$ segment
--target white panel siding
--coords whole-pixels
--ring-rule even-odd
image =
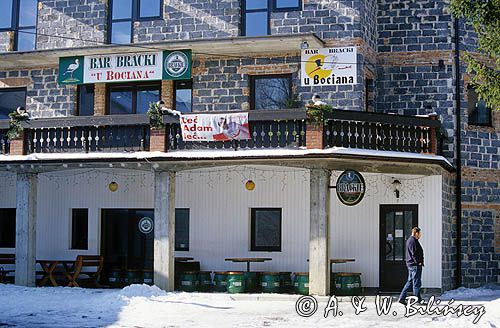
[[[380,204],[418,204],[418,225],[423,229],[423,236],[420,241],[425,252],[425,266],[422,279],[424,288],[441,288],[441,282],[441,198],[441,181],[440,176],[410,176],[363,173],[367,187],[365,198],[356,206],[345,206],[338,199],[333,188],[331,196],[330,243],[331,258],[354,258],[357,262],[345,264],[333,264],[333,270],[341,272],[362,272],[362,285],[366,287],[379,287],[379,212]],[[393,177],[402,181],[400,200],[395,197],[392,185]],[[332,172],[332,186],[335,182],[341,172]]]
[[[190,252],[176,252],[176,256],[191,256],[200,261],[202,270],[245,270],[245,264],[223,261],[228,257],[272,257],[272,262],[252,264],[252,271],[308,271],[309,211],[309,174],[308,170],[266,166],[244,166],[180,172],[176,179],[176,208],[190,208]],[[40,175],[38,187],[37,258],[74,259],[77,254],[100,254],[100,211],[106,208],[153,208],[153,173],[112,168],[105,170],[85,170],[65,171]],[[398,204],[392,190],[392,175],[363,173],[367,184],[367,193],[361,203],[352,207],[341,205],[332,188],[331,203],[330,248],[332,257],[356,258],[356,263],[334,265],[334,270],[341,271],[361,272],[363,286],[378,287],[379,255],[379,204]],[[441,287],[441,180],[439,176],[398,176],[402,183],[399,204],[419,204],[419,224],[423,230],[422,244],[426,255],[426,265],[423,276],[424,287]],[[250,252],[250,211],[251,207],[282,207],[282,252]],[[71,208],[89,208],[89,251],[70,250]],[[255,191],[247,191],[243,184],[250,179],[256,183]],[[108,185],[111,181],[116,181],[120,187],[115,193],[109,192]],[[15,205],[15,199],[0,197],[0,206],[9,202]],[[340,173],[333,172],[332,185]]]

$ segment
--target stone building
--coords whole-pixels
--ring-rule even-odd
[[[393,270],[382,261],[387,247],[381,240],[385,236],[394,249],[393,239],[408,235],[385,234],[380,223],[384,204],[419,205],[416,213],[428,238],[427,251],[432,259],[427,288],[445,290],[460,284],[471,287],[500,282],[500,114],[487,109],[470,86],[461,55],[466,51],[475,51],[475,37],[468,26],[451,16],[447,1],[293,0],[26,0],[4,0],[0,7],[8,15],[0,17],[0,179],[5,196],[0,202],[4,224],[12,228],[12,216],[17,222],[15,247],[7,235],[0,243],[0,253],[16,252],[16,283],[33,285],[35,261],[41,256],[70,258],[79,253],[103,253],[104,240],[99,236],[104,208],[153,208],[156,219],[155,240],[167,236],[154,250],[155,283],[166,289],[172,289],[173,254],[184,255],[173,243],[172,219],[175,206],[195,208],[187,190],[193,178],[211,186],[211,173],[206,169],[240,167],[224,178],[231,182],[241,175],[258,183],[258,174],[275,170],[269,180],[304,188],[304,205],[308,225],[297,225],[289,235],[282,231],[283,247],[303,229],[310,230],[303,251],[288,251],[287,256],[306,257],[292,263],[272,255],[273,271],[309,271],[312,293],[325,294],[329,290],[330,256],[361,257],[345,269],[363,273],[363,287],[380,289]],[[60,84],[60,76],[69,72],[59,72],[59,58],[173,51],[183,49],[191,51],[191,78],[112,83]],[[125,179],[121,184],[130,186],[129,192],[146,194],[143,204],[129,200],[95,199],[61,208],[87,207],[98,214],[88,214],[87,248],[79,252],[69,246],[48,248],[35,241],[47,239],[54,221],[43,204],[63,197],[48,198],[42,190],[58,191],[50,182],[78,185],[89,169],[97,171],[88,189],[97,188],[100,179]],[[183,141],[176,118],[165,117],[166,128],[149,127],[148,104],[162,99],[167,107],[187,113],[249,112],[251,141],[203,143]],[[305,86],[301,84],[302,49],[356,47],[356,63],[356,74],[356,84]],[[354,169],[366,176],[366,193],[376,202],[353,212],[338,202],[331,186],[345,169]],[[335,110],[325,126],[311,123],[303,109],[315,93]],[[8,114],[18,106],[25,107],[30,117],[20,138],[7,140]],[[371,244],[354,247],[334,229],[348,229],[351,214]],[[270,206],[265,197],[249,207],[288,207],[301,198],[284,187],[282,205]],[[61,217],[62,243],[71,244],[70,223],[74,218]],[[126,176],[134,177],[135,172],[145,173],[146,186],[135,190]],[[363,247],[375,247],[376,261],[362,260]],[[225,264],[208,258],[206,270],[227,269]],[[206,252],[188,252],[203,264]],[[363,215],[371,215],[375,223],[364,227]],[[234,191],[233,206],[245,198]],[[174,195],[175,171],[181,196]],[[305,174],[303,186],[298,182],[296,174]],[[245,245],[240,254],[255,254]],[[402,194],[392,195],[399,181]],[[458,177],[461,185],[458,195],[455,187]],[[388,197],[378,199],[376,189]],[[397,207],[392,213],[411,211]],[[428,196],[441,200],[436,206]],[[77,192],[69,186],[64,192]],[[199,248],[214,246],[201,243]]]

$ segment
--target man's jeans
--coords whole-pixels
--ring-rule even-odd
[[[406,268],[408,268],[408,279],[399,297],[399,300],[405,300],[407,296],[408,290],[409,292],[413,285],[413,295],[417,297],[420,302],[421,298],[420,291],[421,285],[422,266],[411,266]]]

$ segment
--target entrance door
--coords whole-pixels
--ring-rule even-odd
[[[104,265],[102,277],[104,283],[110,276],[118,274],[122,277],[128,277],[132,278],[126,281],[129,283],[138,283],[144,272],[152,272],[153,267],[154,217],[154,211],[150,209],[103,209],[101,223],[102,230],[101,237],[101,253],[104,258]]]
[[[380,205],[380,267],[379,282],[380,290],[386,292],[400,292],[406,281],[408,273],[405,261],[405,253],[406,241],[411,234],[411,229],[418,225],[418,205]]]

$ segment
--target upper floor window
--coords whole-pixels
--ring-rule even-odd
[[[125,84],[115,85],[110,85],[107,90],[108,108],[108,114],[145,114],[149,108],[150,103],[158,102],[160,100],[161,86],[159,82],[150,82],[148,83]]]
[[[274,11],[279,11],[300,10],[302,6],[301,0],[243,0],[242,7],[243,5],[242,26],[243,26],[242,35],[249,36],[255,36],[270,35],[270,25],[271,13]]]
[[[18,107],[26,107],[26,88],[6,88],[4,89],[0,89],[0,119],[9,119],[9,113],[13,112]]]
[[[273,75],[251,76],[250,79],[251,105],[251,109],[282,109],[291,107],[289,104],[292,99],[292,90],[291,75],[288,74],[284,75]]]
[[[183,113],[192,112],[192,80],[175,80],[174,83],[174,90],[175,88],[174,97],[175,109]]]
[[[0,11],[2,14],[0,18],[0,31],[14,31],[14,36],[13,51],[28,51],[36,49],[36,34],[37,12],[37,6],[38,0],[2,0],[0,3]]]
[[[111,11],[109,15],[109,24],[108,43],[125,44],[132,42],[133,34],[133,22],[136,21],[161,18],[162,8],[162,0],[110,0],[110,5]]]
[[[479,100],[478,95],[474,88],[469,86],[467,91],[468,103],[468,121],[469,125],[473,125],[490,126],[492,125],[491,116],[491,111],[486,105],[485,100]]]
[[[77,91],[77,95],[78,101],[77,105],[78,115],[81,116],[90,116],[94,115],[94,84],[88,84],[86,85],[79,85]]]

